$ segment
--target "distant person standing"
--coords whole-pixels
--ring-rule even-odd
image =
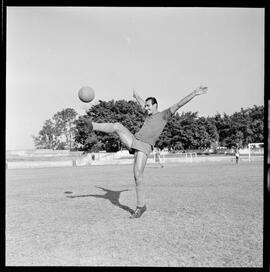
[[[237,147],[235,150],[235,154],[236,164],[238,164],[239,160],[239,151]]]
[[[160,155],[161,157],[160,152],[158,148],[154,151],[154,157],[155,163],[158,163],[161,167],[162,169],[164,166],[165,165],[161,164],[160,159]]]

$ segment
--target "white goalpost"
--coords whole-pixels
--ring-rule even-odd
[[[154,150],[154,162],[159,163],[164,163],[165,161],[165,157],[163,152],[162,151],[156,152],[158,151]]]
[[[248,146],[248,161],[251,162],[251,157],[255,155],[262,155],[264,152],[264,143],[249,143]]]
[[[197,153],[193,152],[187,152],[189,153],[185,153],[185,156],[186,160],[187,160],[191,162],[194,160],[192,159],[197,157]]]
[[[180,161],[185,162],[183,161],[189,162],[193,162],[196,157],[197,157],[197,153],[195,152],[187,152],[178,154],[180,153],[175,154],[175,157],[171,158],[169,158],[170,161],[174,160],[175,161]],[[154,152],[154,159],[153,157],[154,162],[159,163],[157,162],[164,163],[167,161],[165,154],[167,154],[162,151],[158,153],[155,150]]]
[[[162,151],[160,154],[160,162],[163,163],[165,162],[165,157]]]

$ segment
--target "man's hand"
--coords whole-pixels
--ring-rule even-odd
[[[191,100],[196,96],[199,95],[206,94],[208,90],[208,88],[203,86],[201,86],[199,87],[193,91],[188,95],[181,100],[177,103],[170,107],[170,110],[173,115],[179,108],[180,108]]]
[[[197,95],[199,95],[206,94],[208,90],[208,87],[201,86],[199,87],[198,88],[194,90],[194,94]]]
[[[138,93],[133,89],[133,98],[137,99],[136,98],[138,97]]]

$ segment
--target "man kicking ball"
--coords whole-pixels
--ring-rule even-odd
[[[134,163],[133,170],[136,188],[137,206],[135,212],[129,218],[139,218],[146,210],[146,205],[144,197],[143,180],[143,174],[148,157],[165,126],[170,117],[180,108],[195,97],[206,93],[208,89],[201,86],[193,91],[177,103],[161,112],[158,111],[158,103],[155,97],[149,97],[144,101],[134,90],[133,96],[137,101],[146,111],[148,116],[146,118],[143,125],[139,131],[133,135],[126,127],[119,123],[97,123],[87,119],[85,120],[89,133],[93,130],[108,133],[116,133],[119,137],[122,143],[129,149],[131,154],[134,154]]]

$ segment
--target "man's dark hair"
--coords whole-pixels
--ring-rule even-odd
[[[146,101],[151,100],[152,105],[157,104],[158,107],[158,103],[155,97],[149,97],[144,101],[148,102]]]

